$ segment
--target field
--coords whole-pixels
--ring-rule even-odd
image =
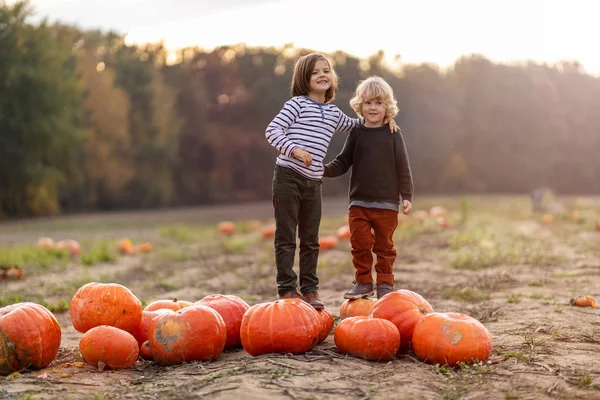
[[[193,301],[212,293],[235,294],[251,304],[276,299],[275,272],[272,240],[264,240],[248,221],[257,219],[266,224],[273,213],[269,203],[177,210],[84,215],[0,224],[0,264],[15,263],[24,267],[24,279],[0,281],[0,306],[26,300],[41,303],[54,312],[62,327],[62,342],[57,359],[43,371],[24,371],[0,378],[0,399],[189,399],[207,397],[214,399],[383,399],[600,399],[600,309],[570,306],[570,299],[580,295],[591,295],[600,300],[600,235],[595,226],[600,217],[600,200],[579,198],[560,199],[565,211],[546,224],[540,214],[533,214],[528,197],[417,198],[414,211],[441,205],[449,210],[450,228],[442,229],[432,217],[421,222],[413,217],[402,223],[394,236],[399,254],[395,266],[396,289],[405,288],[422,294],[438,312],[462,312],[480,320],[494,336],[494,355],[485,363],[451,368],[419,362],[412,353],[385,363],[369,362],[338,353],[331,335],[313,351],[304,355],[267,355],[253,358],[242,350],[225,352],[214,362],[161,367],[139,360],[134,369],[99,372],[82,362],[77,343],[82,334],[74,330],[68,312],[69,303],[77,288],[88,282],[116,282],[127,286],[146,304],[156,299],[176,298]],[[319,259],[320,295],[337,319],[344,292],[351,287],[353,272],[348,241],[341,241],[335,249],[323,251]],[[61,253],[43,253],[33,246],[39,236],[49,236],[56,240],[72,238],[81,242],[83,253],[74,260]],[[333,234],[343,223],[347,211],[345,199],[325,199],[321,235]],[[121,257],[116,250],[120,239],[127,236],[135,243],[152,242],[151,253]],[[217,234],[216,223],[225,219],[237,222],[238,231],[226,239]],[[579,218],[573,218],[572,210],[579,211]]]

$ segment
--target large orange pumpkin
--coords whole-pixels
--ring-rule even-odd
[[[243,315],[241,329],[241,339],[244,349],[253,356],[269,353],[303,353],[312,349],[318,342],[320,330],[320,321],[316,310],[307,303],[298,298],[255,304]]]
[[[452,366],[460,362],[475,362],[487,360],[491,354],[493,349],[492,337],[487,328],[474,318],[460,313],[432,313],[425,316],[415,327],[412,339],[413,350],[418,357],[426,362],[434,364],[445,364]]]
[[[246,301],[239,297],[231,295],[214,294],[212,295],[206,296],[194,304],[207,306],[217,311],[221,316],[225,323],[227,331],[227,338],[225,346],[225,349],[237,348],[241,346],[240,330],[242,318],[244,314],[250,307]]]
[[[329,309],[325,307],[321,310],[316,310],[319,317],[320,325],[320,330],[318,344],[322,342],[327,338],[331,332],[335,323],[333,315]]]
[[[140,346],[149,339],[147,334],[149,325],[153,318],[166,313],[174,313],[174,311],[169,309],[158,309],[151,311],[142,310],[142,318],[141,323],[136,330],[132,333],[135,338],[138,342]]]
[[[137,360],[139,353],[139,345],[135,338],[128,332],[118,328],[103,325],[95,327],[87,331],[80,340],[79,347],[83,360],[102,371],[106,366],[110,369],[123,369],[132,367]]]
[[[389,361],[397,352],[401,341],[401,337],[396,326],[389,321],[378,318],[371,318],[364,316],[348,317],[340,322],[336,328],[334,334],[334,340],[336,345],[341,352],[354,355],[367,360],[382,361]]]
[[[140,324],[142,319],[142,308],[140,300],[127,288],[119,284],[113,283],[104,284],[92,282],[84,285],[78,289],[71,302],[70,309],[70,314],[74,328],[80,332],[84,333],[95,326],[104,325],[113,326],[127,331],[131,333],[135,332]]]
[[[61,329],[55,317],[49,310],[42,306],[34,303],[25,302],[15,304],[0,308],[0,375],[6,375],[19,370],[30,367],[40,369],[49,365],[56,357],[61,340]]]
[[[371,312],[376,302],[375,300],[368,298],[359,298],[361,299],[349,300],[345,300],[342,304],[340,308],[340,319],[344,319],[349,317],[358,316],[368,316]]]
[[[401,289],[389,293],[377,301],[373,308],[371,315],[376,318],[382,318],[390,321],[398,328],[402,340],[399,351],[404,352],[408,351],[412,338],[415,325],[427,314],[433,312],[431,305],[420,294],[405,289]]]
[[[158,316],[151,321],[148,330],[148,340],[152,355],[157,363],[163,365],[171,365],[189,361],[206,361],[216,359],[224,349],[227,337],[225,322],[216,310],[202,305],[193,305],[184,308],[174,313],[169,313]]]
[[[150,303],[144,308],[144,311],[155,311],[161,309],[169,309],[175,311],[177,311],[185,307],[191,306],[193,303],[188,301],[180,300],[175,298],[167,300],[165,299],[161,300],[157,300]]]

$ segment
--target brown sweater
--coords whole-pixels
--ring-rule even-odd
[[[401,199],[412,201],[413,191],[413,183],[409,160],[403,136],[400,132],[391,133],[388,125],[376,128],[370,128],[363,126],[355,127],[348,136],[341,152],[334,160],[324,166],[324,177],[336,177],[344,174],[352,167],[349,192],[349,201],[388,202],[399,204]]]

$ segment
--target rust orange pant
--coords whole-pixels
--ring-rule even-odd
[[[393,235],[398,223],[398,212],[391,210],[352,206],[349,211],[349,219],[351,250],[355,272],[355,281],[362,283],[373,283],[372,270],[374,252],[377,258],[375,266],[376,274],[376,284],[385,284],[394,285],[393,264],[397,255],[393,240]]]

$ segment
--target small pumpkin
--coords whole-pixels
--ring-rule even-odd
[[[55,242],[52,238],[46,237],[40,237],[36,243],[37,247],[44,250],[53,249],[57,246]]]
[[[119,253],[123,255],[130,255],[134,253],[134,247],[130,239],[128,238],[123,238],[120,242],[118,248]]]
[[[348,317],[340,322],[336,328],[334,334],[334,339],[336,346],[342,353],[354,355],[367,360],[378,361],[387,361],[393,358],[397,352],[401,341],[401,337],[396,326],[389,321],[378,318],[371,318],[364,316]]]
[[[76,256],[80,254],[81,252],[81,247],[78,241],[71,239],[65,239],[67,240],[62,240],[57,243],[56,244],[56,249],[59,250],[67,250],[71,256]]]
[[[320,310],[316,310],[319,317],[320,325],[320,331],[318,340],[318,344],[322,342],[328,337],[332,330],[335,322],[334,317],[330,310],[326,307]]]
[[[153,357],[151,349],[148,340],[146,340],[146,341],[141,344],[143,345],[140,345],[139,354],[140,357],[145,360],[153,360]]]
[[[344,319],[349,317],[358,316],[367,316],[371,313],[376,302],[375,300],[368,298],[361,298],[352,300],[348,299],[343,302],[340,308],[340,319]]]
[[[335,248],[337,246],[338,242],[337,238],[334,236],[324,236],[320,238],[319,239],[319,245],[321,250],[326,250]]]
[[[274,224],[270,224],[266,226],[264,226],[261,230],[261,235],[263,238],[264,239],[269,239],[274,238],[276,228]]]
[[[377,301],[373,307],[371,315],[375,318],[382,318],[390,321],[398,328],[402,341],[399,350],[401,352],[406,352],[410,347],[414,329],[416,324],[426,315],[434,311],[431,305],[418,293],[405,289],[401,289],[389,293]]]
[[[412,346],[415,353],[421,360],[434,364],[444,364],[453,366],[460,362],[473,362],[486,361],[492,353],[493,347],[492,336],[485,326],[472,317],[459,313],[434,313],[427,314],[415,327],[412,338]]]
[[[237,348],[241,346],[240,330],[242,318],[244,314],[250,307],[246,301],[239,297],[230,295],[213,294],[205,297],[194,304],[197,305],[203,305],[215,309],[221,316],[225,323],[227,331],[227,338],[225,346],[225,349]]]
[[[304,353],[312,349],[318,342],[320,330],[319,317],[316,310],[307,303],[300,299],[286,299],[257,304],[249,308],[242,318],[241,331],[241,339],[243,347],[250,355],[256,356],[268,353]]]
[[[135,338],[128,332],[118,328],[103,325],[95,327],[87,331],[82,337],[79,344],[80,353],[86,362],[102,371],[107,367],[111,370],[131,368],[137,360],[139,353],[139,345]]]
[[[554,220],[554,216],[551,214],[545,214],[542,219],[543,223],[546,224],[552,224],[552,223]]]
[[[145,243],[135,246],[135,251],[139,253],[147,253],[151,251],[152,249],[152,244],[149,242],[145,242]]]
[[[227,339],[226,323],[216,310],[202,305],[193,305],[184,308],[174,313],[166,313],[151,320],[148,330],[148,340],[154,360],[161,365],[171,365],[189,361],[207,361],[217,359],[223,350]]]
[[[101,325],[113,326],[124,330],[133,334],[138,329],[142,319],[142,308],[140,300],[125,286],[115,283],[109,283],[107,284],[92,282],[82,286],[78,289],[71,302],[70,309],[70,313],[73,325],[76,330],[83,333],[94,327]]]
[[[346,240],[350,238],[350,229],[348,225],[344,225],[337,229],[336,234],[337,238],[341,240]]]
[[[446,217],[447,215],[447,211],[444,207],[440,206],[433,206],[430,210],[429,215],[433,218]]]
[[[230,221],[223,221],[218,224],[218,232],[221,234],[226,235],[230,235],[234,233],[236,229],[236,224]]]
[[[61,341],[61,330],[57,320],[49,310],[38,304],[26,302],[14,304],[0,308],[0,375],[7,375],[13,372],[30,367],[38,369],[47,367],[56,357]]]
[[[183,300],[179,300],[176,298],[171,299],[167,299],[157,300],[150,303],[144,308],[144,311],[154,311],[160,309],[169,309],[175,311],[177,311],[181,309],[192,305],[194,303],[187,301]]]

